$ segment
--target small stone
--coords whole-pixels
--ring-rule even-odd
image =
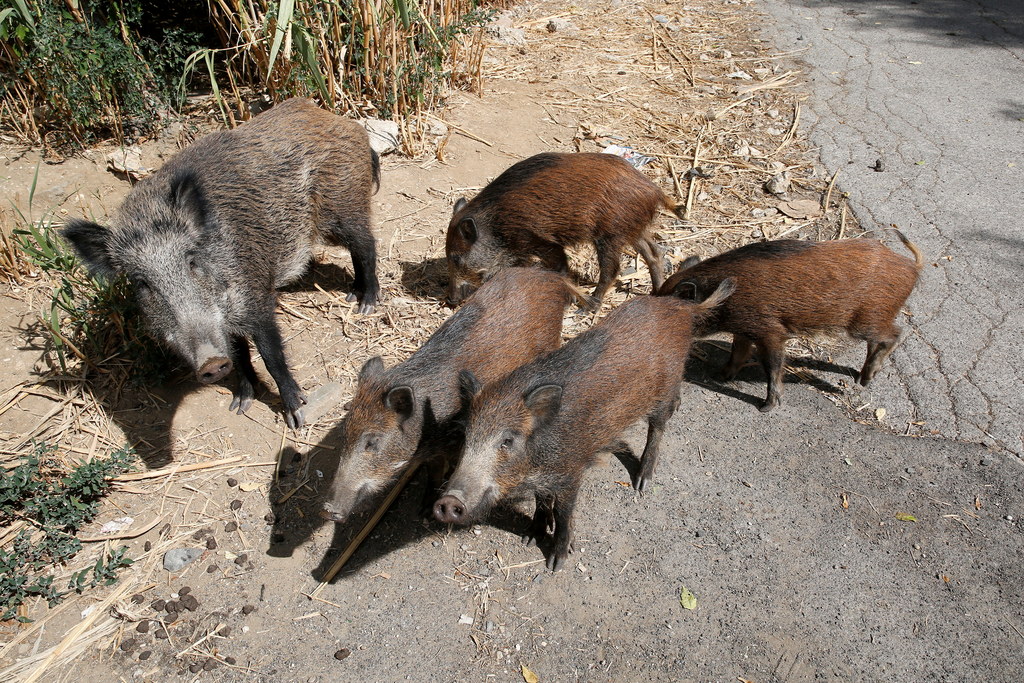
[[[178,595],[181,597],[188,595],[192,591],[191,587],[187,586],[184,586],[178,590]]]
[[[247,554],[244,553],[235,558],[234,563],[239,566],[243,566],[246,562],[248,558],[247,559]]]
[[[218,632],[219,635],[226,637],[230,635],[232,631],[232,629],[230,626],[224,625]]]
[[[878,158],[871,167],[875,172],[883,172],[885,169],[884,163],[882,159]]]
[[[143,620],[138,623],[136,627],[136,631],[141,634],[149,633],[150,627],[150,622],[147,620]]]
[[[1010,515],[1006,515],[1004,519],[1011,522],[1014,521],[1014,516]]]
[[[175,613],[180,611],[180,603],[176,601],[169,601],[165,604],[165,608],[168,613]]]
[[[167,602],[162,599],[156,599],[151,604],[151,608],[157,611],[162,611],[165,609]]]
[[[209,550],[215,550],[218,546],[216,539],[213,537],[209,537],[206,542],[206,548]]]
[[[123,651],[127,652],[131,651],[135,647],[136,643],[135,639],[130,638],[122,641],[119,648]]]
[[[197,598],[193,595],[187,595],[182,598],[181,603],[182,607],[189,611],[194,611],[199,607],[199,602]]]
[[[230,487],[236,487],[238,484],[238,480],[232,477],[227,478],[227,485]]]
[[[152,651],[148,650],[140,652],[138,659],[142,661],[148,660],[152,655]]]
[[[342,648],[334,653],[334,658],[340,661],[345,659],[349,657],[351,653],[350,649],[346,648]]]
[[[398,149],[400,145],[400,132],[398,122],[376,119],[363,119],[356,121],[367,130],[371,147],[379,155],[387,154]]]
[[[212,671],[218,664],[217,660],[212,658],[207,659],[202,668],[206,671]]]
[[[144,544],[144,551],[149,553],[152,549],[152,542],[147,540]]]
[[[987,455],[981,459],[981,466],[989,466],[994,463],[994,459],[991,456]]]
[[[233,532],[237,530],[238,526],[236,522],[232,521],[226,523],[224,528],[225,532]]]
[[[234,657],[228,656],[229,657],[225,657],[224,662],[229,665],[233,666],[235,665],[237,661]]]
[[[197,662],[189,665],[188,669],[190,673],[197,673],[203,669],[203,664]]]
[[[241,508],[242,506],[242,501],[238,499],[236,499],[231,501],[230,505],[230,509],[233,510],[237,510]]]
[[[178,612],[169,612],[164,618],[163,620],[165,624],[172,624],[178,620],[180,613]]]
[[[213,573],[218,570],[216,569],[218,568],[216,564],[211,564],[207,567],[206,572],[209,573]]]
[[[168,639],[169,636],[167,630],[162,628],[155,633],[155,637],[158,639]]]
[[[132,596],[131,601],[134,604],[141,604],[145,599],[145,595],[139,593]]]
[[[268,524],[274,524],[276,520],[273,512],[268,512],[264,517],[265,522]]]
[[[199,557],[203,554],[204,549],[198,548],[179,548],[168,551],[164,556],[163,565],[165,570],[173,573],[179,571]]]
[[[250,604],[242,606],[242,612],[244,615],[248,615],[255,611],[256,607]]]

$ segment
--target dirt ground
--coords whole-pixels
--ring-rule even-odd
[[[345,250],[325,250],[307,276],[283,293],[279,316],[295,376],[308,395],[328,386],[321,417],[298,433],[285,429],[272,380],[245,417],[228,413],[233,377],[224,386],[200,387],[180,369],[162,386],[115,387],[96,378],[55,377],[41,360],[42,340],[34,321],[49,299],[49,285],[39,279],[9,287],[0,303],[0,436],[8,454],[37,437],[85,458],[132,442],[141,457],[140,477],[120,482],[90,530],[127,515],[148,532],[121,540],[138,560],[115,587],[98,589],[51,610],[33,605],[34,625],[0,628],[0,680],[19,680],[42,667],[44,680],[268,680],[597,681],[1016,680],[1024,651],[1020,517],[1024,512],[1017,460],[1000,453],[945,440],[906,437],[916,426],[891,426],[851,377],[862,348],[796,346],[786,404],[769,417],[753,409],[765,386],[755,367],[724,387],[709,378],[727,346],[711,342],[697,350],[679,413],[670,421],[654,490],[641,499],[628,484],[643,429],[631,428],[623,448],[589,472],[579,502],[576,550],[566,571],[546,572],[541,552],[518,541],[528,508],[510,508],[469,529],[450,529],[416,516],[424,482],[416,477],[332,583],[318,583],[362,524],[325,524],[315,513],[336,469],[337,427],[362,362],[380,353],[389,365],[404,359],[443,321],[443,234],[455,199],[472,194],[513,162],[542,151],[596,151],[605,143],[625,144],[659,158],[644,172],[691,209],[688,221],[661,216],[657,232],[675,261],[765,237],[856,235],[856,219],[799,134],[801,84],[792,55],[778,55],[756,32],[759,14],[743,1],[656,2],[587,0],[520,4],[500,20],[485,60],[483,95],[456,92],[438,116],[451,134],[426,137],[419,157],[385,156],[374,218],[385,301],[376,314],[360,318],[345,301],[352,265]],[[129,191],[130,184],[105,170],[106,148],[40,167],[32,214],[106,216]],[[0,192],[25,209],[39,153],[6,146]],[[143,145],[143,164],[154,168],[207,124],[196,118]],[[619,288],[603,311],[649,288],[647,271],[631,254]],[[202,548],[203,556],[173,575],[161,567],[167,549]],[[152,602],[175,599],[186,585],[197,601],[175,618]],[[790,191],[773,196],[763,184],[785,171]],[[593,324],[589,316],[566,317],[566,338]],[[825,209],[806,213],[779,204],[809,198]],[[573,258],[585,281],[595,273],[585,250]],[[95,560],[103,543],[92,543],[68,572]],[[696,610],[680,605],[683,587],[697,595]]]

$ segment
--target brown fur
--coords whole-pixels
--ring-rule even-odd
[[[481,390],[473,378],[464,374],[465,392],[472,395],[462,460],[448,485],[446,494],[435,506],[435,516],[442,521],[470,521],[486,513],[497,500],[525,491],[533,491],[537,506],[529,538],[540,538],[553,523],[555,529],[554,548],[549,558],[549,567],[556,570],[568,553],[572,535],[572,513],[582,476],[598,452],[609,445],[632,423],[645,416],[650,424],[636,486],[641,492],[653,476],[663,427],[676,408],[695,323],[729,295],[732,283],[724,283],[722,289],[703,303],[693,304],[676,298],[638,297],[615,309],[605,320],[559,349],[546,354]]]
[[[458,379],[460,370],[467,369],[492,382],[540,354],[560,346],[564,307],[573,299],[573,289],[561,275],[535,269],[513,268],[502,272],[474,294],[465,305],[454,314],[406,361],[386,371],[379,358],[368,361],[360,374],[356,394],[342,428],[341,463],[325,515],[334,520],[343,519],[365,496],[392,481],[412,462],[432,461],[435,484],[439,485],[445,466],[441,458],[461,445],[460,435],[453,433],[453,422],[462,408]]]
[[[873,239],[855,239],[815,243],[795,240],[783,240],[748,245],[702,262],[687,261],[684,268],[667,280],[658,294],[700,299],[727,277],[736,280],[736,293],[709,317],[698,333],[730,332],[734,335],[732,353],[722,375],[732,380],[757,344],[768,379],[768,395],[762,411],[770,410],[781,402],[785,340],[796,335],[820,332],[845,334],[868,342],[868,353],[859,378],[865,387],[897,344],[901,331],[894,321],[915,286],[922,264],[921,253],[907,238],[897,231],[898,237],[915,256],[914,261],[897,254]]]
[[[453,306],[460,301],[467,286],[476,284],[508,265],[527,265],[536,260],[544,267],[564,274],[569,269],[564,247],[590,242],[596,246],[601,275],[589,306],[596,307],[614,282],[620,270],[620,257],[626,246],[634,246],[647,263],[655,290],[664,282],[660,249],[648,230],[659,208],[677,211],[676,204],[650,180],[619,157],[600,153],[544,153],[528,158],[510,167],[469,202],[458,201],[448,228],[446,249],[451,277],[449,299]]]

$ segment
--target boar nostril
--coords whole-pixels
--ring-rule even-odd
[[[233,365],[230,359],[223,357],[217,357],[206,361],[197,371],[197,375],[200,382],[206,384],[217,382],[231,372]]]
[[[437,501],[434,507],[434,517],[439,521],[445,523],[459,523],[464,520],[466,513],[466,508],[463,502],[451,495],[446,495]]]

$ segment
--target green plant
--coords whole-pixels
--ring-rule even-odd
[[[27,523],[7,548],[0,548],[0,620],[25,619],[16,612],[19,605],[31,596],[43,597],[52,606],[71,592],[79,592],[99,584],[108,585],[116,580],[116,571],[132,563],[125,555],[127,548],[121,547],[100,558],[92,565],[72,574],[66,590],[60,590],[54,586],[54,568],[67,562],[81,550],[81,542],[73,535],[96,516],[100,499],[109,489],[108,478],[129,470],[134,462],[134,452],[129,448],[118,450],[105,459],[95,459],[86,463],[67,463],[59,457],[55,447],[37,443],[35,450],[24,462],[8,472],[0,471],[0,527],[19,521]]]

